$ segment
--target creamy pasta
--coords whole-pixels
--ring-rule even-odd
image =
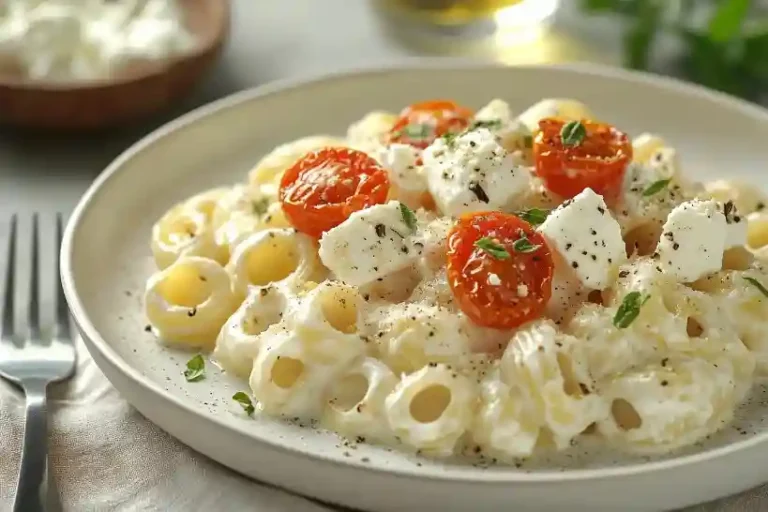
[[[506,101],[495,98],[477,112],[445,100],[416,103],[398,114],[376,110],[352,125],[344,136],[312,135],[281,145],[258,162],[243,183],[207,191],[171,207],[155,224],[150,243],[158,271],[147,280],[146,315],[162,342],[212,351],[215,362],[245,384],[262,414],[314,420],[343,436],[391,444],[431,457],[449,457],[469,450],[510,464],[546,451],[566,450],[588,432],[614,449],[637,454],[666,453],[698,442],[727,425],[757,379],[768,375],[768,273],[768,221],[763,194],[754,187],[726,180],[700,184],[685,176],[677,151],[658,135],[643,133],[632,140],[618,128],[595,120],[586,105],[571,99],[545,99],[516,115]]]

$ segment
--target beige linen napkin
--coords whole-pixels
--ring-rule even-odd
[[[177,512],[246,510],[261,512],[330,512],[331,509],[287,492],[248,480],[184,446],[144,418],[119,395],[92,361],[82,342],[78,342],[78,367],[75,379],[51,389],[49,409],[51,426],[50,458],[64,511],[160,511]],[[0,511],[11,510],[23,430],[23,395],[0,378]],[[768,510],[768,486],[735,497],[692,508],[685,512],[763,512]]]

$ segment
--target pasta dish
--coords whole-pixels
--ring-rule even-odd
[[[345,136],[311,135],[277,147],[258,162],[242,184],[205,191],[170,208],[154,226],[150,244],[158,271],[148,279],[145,298],[146,317],[161,342],[210,353],[215,364],[243,381],[243,390],[233,397],[250,414],[309,419],[345,437],[395,446],[434,458],[474,452],[509,464],[545,451],[565,450],[583,436],[595,436],[613,449],[636,454],[666,453],[698,442],[728,425],[755,382],[768,373],[768,338],[762,324],[768,316],[768,213],[763,195],[752,186],[729,180],[699,183],[682,174],[677,153],[662,137],[648,133],[631,137],[614,126],[598,120],[577,100],[545,99],[515,116],[506,102],[496,99],[476,111],[444,99],[417,103],[397,114],[375,110],[351,126]],[[198,354],[186,365],[189,382],[202,378],[205,358]]]

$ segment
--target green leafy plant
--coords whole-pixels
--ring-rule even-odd
[[[622,42],[626,67],[637,69],[649,69],[655,45],[663,34],[677,37],[682,46],[681,70],[688,79],[719,90],[752,99],[757,99],[768,91],[768,14],[751,0],[582,0],[582,7],[589,13],[618,14],[626,20],[626,29]]]

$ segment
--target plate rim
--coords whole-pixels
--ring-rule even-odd
[[[441,472],[421,467],[386,467],[363,463],[354,459],[338,460],[323,454],[314,454],[289,446],[276,443],[265,437],[257,437],[243,425],[229,424],[212,414],[204,413],[193,407],[191,399],[176,396],[144,376],[109,345],[90,320],[78,293],[73,271],[74,238],[86,213],[103,186],[121,172],[125,163],[141,152],[183,128],[216,113],[256,99],[313,85],[356,77],[424,71],[466,71],[490,69],[523,69],[528,70],[551,69],[633,83],[684,93],[727,106],[768,125],[768,109],[730,95],[671,77],[591,63],[537,64],[510,66],[498,63],[452,58],[412,58],[403,62],[385,65],[369,65],[278,80],[236,92],[201,106],[155,129],[131,145],[113,160],[92,183],[81,197],[68,220],[61,244],[59,273],[70,310],[89,351],[97,350],[101,358],[144,392],[158,395],[173,406],[217,427],[231,431],[265,445],[270,449],[322,463],[347,468],[353,468],[385,476],[492,485],[513,483],[532,484],[587,482],[592,480],[626,478],[713,461],[768,442],[768,430],[747,439],[718,447],[659,461],[641,462],[614,467],[580,469],[494,472],[479,471],[470,465],[451,465]]]

